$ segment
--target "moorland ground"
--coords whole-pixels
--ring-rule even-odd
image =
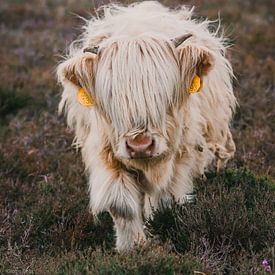
[[[56,83],[55,68],[66,48],[81,32],[82,20],[74,14],[86,17],[105,1],[73,0],[47,0],[35,1],[11,0],[0,2],[0,34],[1,38],[0,57],[0,229],[0,273],[42,273],[73,274],[77,273],[104,274],[126,274],[130,273],[145,274],[192,274],[196,271],[207,273],[260,273],[265,271],[260,262],[266,257],[274,267],[274,222],[275,130],[275,20],[274,16],[275,4],[274,0],[211,0],[207,1],[199,0],[189,1],[163,0],[164,4],[173,7],[182,4],[195,5],[198,20],[202,16],[214,20],[220,16],[224,30],[232,46],[228,51],[228,57],[231,61],[236,75],[234,86],[239,105],[232,124],[232,129],[237,148],[236,158],[229,163],[229,169],[220,175],[209,173],[207,182],[196,182],[198,199],[195,204],[184,206],[175,205],[172,209],[157,214],[146,224],[151,240],[147,246],[126,255],[119,255],[113,251],[114,241],[111,218],[105,213],[99,217],[99,221],[95,222],[88,209],[87,185],[80,155],[72,146],[73,134],[66,126],[64,118],[57,115],[57,107],[60,96],[60,88]]]

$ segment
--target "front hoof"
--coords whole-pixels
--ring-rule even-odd
[[[129,251],[135,249],[135,248],[145,246],[145,245],[147,242],[147,240],[145,235],[142,231],[142,233],[140,233],[136,236],[134,238],[128,237],[125,238],[125,236],[121,238],[117,237],[116,250],[120,253],[121,253]]]

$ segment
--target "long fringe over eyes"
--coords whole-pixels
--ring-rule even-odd
[[[169,42],[149,37],[144,37],[135,39],[125,39],[113,43],[103,51],[98,68],[96,78],[96,96],[98,101],[117,131],[121,133],[133,128],[147,128],[148,125],[157,128],[164,128],[165,118],[167,107],[177,103],[179,76],[180,78],[179,67],[175,55],[175,51],[169,43]]]

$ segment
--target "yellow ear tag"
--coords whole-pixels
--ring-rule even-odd
[[[188,91],[190,94],[199,92],[203,86],[203,85],[199,76],[197,75],[195,75],[190,86]]]
[[[80,88],[78,91],[77,98],[78,101],[81,105],[86,106],[94,106],[95,104],[90,95],[84,88]]]

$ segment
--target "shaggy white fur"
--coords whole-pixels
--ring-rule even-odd
[[[103,15],[87,20],[82,38],[71,45],[69,55],[58,67],[58,78],[64,88],[60,105],[60,112],[65,107],[68,125],[74,129],[76,136],[76,144],[82,148],[83,159],[89,175],[90,205],[94,214],[108,209],[114,219],[117,236],[117,249],[120,251],[132,248],[134,244],[144,242],[143,222],[150,214],[152,209],[168,203],[172,199],[184,202],[186,194],[193,191],[193,178],[202,176],[211,164],[216,164],[218,169],[222,168],[235,153],[235,146],[230,132],[229,125],[236,103],[232,88],[232,80],[233,74],[231,66],[225,55],[226,48],[223,37],[209,31],[209,21],[197,21],[192,18],[192,10],[182,7],[176,10],[170,10],[156,2],[146,1],[125,7],[117,5],[104,6],[100,12]],[[143,133],[148,133],[154,138],[154,153],[150,159],[131,159],[127,152],[126,139],[137,137]],[[95,103],[95,107],[84,107],[77,102],[77,90],[83,86],[91,95]],[[199,75],[203,82],[203,87],[200,93],[190,95],[187,91],[195,74]],[[176,48],[171,39],[190,33],[192,35]]]

